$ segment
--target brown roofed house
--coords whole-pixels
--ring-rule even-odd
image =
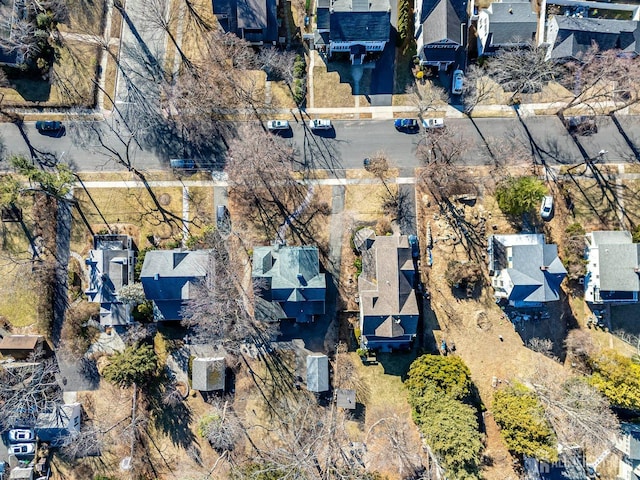
[[[410,348],[412,340],[416,335],[419,317],[418,303],[414,286],[416,274],[407,235],[394,235],[392,236],[376,236],[372,243],[363,245],[361,250],[363,270],[359,278],[361,343],[365,348],[386,351]]]

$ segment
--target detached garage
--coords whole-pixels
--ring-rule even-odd
[[[329,390],[329,372],[328,357],[323,354],[313,354],[307,356],[307,389],[312,392],[325,392]]]

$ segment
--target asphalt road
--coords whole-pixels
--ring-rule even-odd
[[[527,151],[534,152],[540,160],[552,165],[581,163],[585,157],[597,157],[602,150],[606,151],[601,160],[610,163],[633,162],[638,161],[635,153],[640,149],[640,117],[598,117],[598,132],[594,135],[577,137],[578,143],[570,136],[556,116],[527,117],[521,121],[517,118],[445,119],[450,134],[463,139],[467,145],[462,161],[466,165],[493,163],[489,151],[499,152],[517,143]],[[292,122],[292,131],[287,140],[295,145],[305,166],[330,170],[337,176],[344,176],[343,169],[361,168],[363,159],[381,151],[385,152],[393,165],[400,168],[403,176],[419,165],[415,152],[423,134],[408,134],[395,131],[392,120],[379,121],[364,120],[360,121],[334,121],[335,129],[328,133],[313,133],[301,123]],[[36,131],[33,123],[26,123],[20,126],[13,124],[0,124],[0,135],[8,152],[55,157],[74,166],[77,171],[115,171],[123,168],[109,158],[114,157],[100,142],[124,156],[125,145],[104,123],[72,124],[62,136],[45,136]],[[168,168],[168,159],[156,150],[136,145],[135,138],[128,150],[132,165],[142,170]]]

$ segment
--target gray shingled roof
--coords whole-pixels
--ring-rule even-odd
[[[423,24],[423,43],[426,44],[437,42],[446,39],[453,41],[459,44],[463,43],[461,23],[467,23],[466,1],[462,0],[423,0],[421,13],[421,17],[419,23]]]
[[[362,251],[363,272],[358,279],[360,301],[363,317],[362,334],[366,336],[372,336],[384,338],[395,338],[405,336],[410,336],[416,333],[419,310],[413,285],[415,272],[407,237],[395,235],[393,236],[376,236],[374,241],[368,249]]]
[[[167,320],[179,320],[183,302],[190,299],[192,287],[205,278],[209,262],[210,250],[187,251],[178,249],[179,250],[153,250],[146,253],[140,277],[147,300],[153,300],[163,318]]]
[[[505,268],[513,285],[514,285],[509,297],[510,302],[525,302],[538,303],[558,300],[560,285],[567,272],[559,258],[556,244],[544,244],[544,236],[540,234],[529,234],[525,235],[496,235],[491,237],[492,247],[495,256],[498,251],[501,258],[496,263],[494,267],[497,270]],[[509,260],[505,258],[507,246],[511,248],[511,266],[506,265]]]
[[[349,11],[342,12],[334,11],[330,16],[330,37],[332,41],[342,42],[365,41],[389,41],[391,28],[389,11],[347,12]]]
[[[487,11],[489,15],[489,34],[488,45],[502,45],[517,44],[529,42],[534,42],[537,29],[537,25],[538,19],[536,13],[532,11],[531,3],[527,0],[526,2],[492,3]]]
[[[639,21],[591,18],[564,17],[556,16],[552,21],[558,24],[558,32],[550,58],[561,58],[574,57],[587,51],[595,41],[600,50],[619,49],[628,53],[640,53],[640,40]]]
[[[627,231],[601,231],[592,233],[594,243],[598,248],[598,257],[594,260],[598,266],[600,286],[600,291],[623,291],[627,292],[640,291],[640,275],[635,271],[640,265],[640,244],[632,243],[631,234]]]

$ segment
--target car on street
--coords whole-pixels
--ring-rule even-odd
[[[426,119],[422,119],[422,126],[427,130],[437,129],[444,128],[445,124],[444,123],[444,119],[442,118],[424,118]]]
[[[598,130],[595,117],[584,115],[579,116],[573,116],[565,118],[565,125],[568,131],[572,135],[577,135],[588,136],[594,134],[598,132]]]
[[[196,162],[192,159],[170,159],[170,168],[178,170],[180,169],[187,170],[196,169]]]
[[[540,215],[543,220],[548,220],[552,217],[553,213],[554,205],[554,201],[553,196],[548,195],[543,198],[542,204],[540,210]]]
[[[37,130],[40,132],[55,132],[60,131],[63,127],[62,122],[58,121],[37,121],[35,125]]]
[[[411,252],[413,260],[414,259],[419,259],[420,255],[420,251],[418,239],[416,235],[409,235],[408,238],[408,242],[411,248]]]
[[[463,80],[464,74],[462,70],[458,69],[453,72],[452,81],[452,85],[451,90],[452,94],[457,95],[461,94],[463,90]]]
[[[13,444],[8,447],[8,453],[17,456],[25,456],[33,454],[35,451],[35,443],[19,443],[17,444]]]
[[[331,120],[327,119],[313,119],[309,121],[308,125],[311,130],[328,130],[332,129],[332,125]]]
[[[34,441],[35,437],[34,431],[30,429],[13,429],[9,431],[9,440],[11,443],[28,442]]]
[[[399,131],[403,131],[409,133],[417,133],[419,130],[419,125],[418,120],[414,119],[404,118],[396,119],[394,122],[395,129]]]
[[[268,121],[267,122],[267,129],[270,131],[278,131],[287,130],[291,129],[289,121],[285,120],[270,120]]]

